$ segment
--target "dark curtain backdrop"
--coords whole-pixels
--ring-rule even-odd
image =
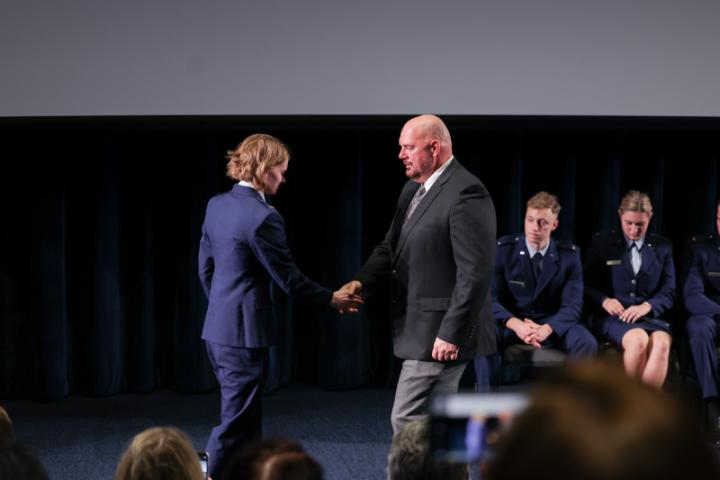
[[[206,304],[197,276],[197,251],[205,205],[210,196],[230,189],[233,183],[224,176],[225,151],[253,132],[268,132],[286,141],[293,153],[286,184],[272,201],[285,218],[290,246],[302,270],[315,280],[334,289],[349,279],[386,232],[399,191],[405,179],[397,154],[397,136],[406,117],[250,117],[1,119],[2,165],[0,256],[0,397],[60,399],[71,391],[100,396],[126,391],[143,392],[161,387],[191,393],[216,387],[200,335]],[[618,227],[616,209],[621,195],[631,187],[650,193],[656,212],[650,229],[674,240],[678,261],[688,235],[713,231],[720,152],[720,119],[447,117],[457,158],[487,184],[496,204],[499,234],[521,232],[525,199],[542,188],[557,194],[563,206],[557,238],[574,241],[585,251],[594,231]],[[274,292],[276,313],[286,325],[282,343],[271,350],[272,372],[268,390],[299,379],[337,390],[386,382],[394,365],[384,297],[373,298],[360,315],[347,316],[288,300],[282,292]]]

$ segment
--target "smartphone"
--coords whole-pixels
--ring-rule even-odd
[[[197,452],[202,472],[203,472],[205,480],[206,479],[208,479],[208,454],[205,452]]]
[[[458,393],[433,396],[430,400],[430,432],[431,449],[436,460],[467,463],[486,460],[491,455],[498,438],[511,422],[513,417],[527,406],[528,400],[526,395],[519,393]]]

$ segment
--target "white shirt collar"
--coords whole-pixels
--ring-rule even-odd
[[[631,247],[633,242],[637,245],[637,250],[640,251],[644,243],[644,235],[641,239],[633,241],[628,238],[628,237],[624,235],[626,242],[627,247],[629,248]]]
[[[264,192],[256,190],[254,185],[252,183],[242,180],[238,182],[238,185],[251,188],[252,189],[257,191],[257,192],[261,197],[264,202],[266,202],[266,200]]]
[[[527,237],[525,237],[525,241],[529,256],[532,258],[538,250],[531,246],[532,245],[528,242]],[[543,257],[543,259],[548,250],[550,243],[553,240],[551,239],[545,247],[539,251]]]
[[[423,183],[426,192],[428,191],[440,176],[447,168],[454,159],[454,155],[450,155],[452,156],[439,168]]]

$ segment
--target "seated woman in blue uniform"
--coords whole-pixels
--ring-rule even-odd
[[[667,314],[673,305],[675,293],[675,272],[672,253],[672,243],[661,235],[646,234],[653,212],[650,200],[646,194],[636,191],[629,191],[622,200],[618,211],[623,234],[613,232],[596,234],[587,254],[584,270],[586,303],[592,310],[590,324],[595,332],[604,336],[623,351],[624,368],[628,374],[661,389],[667,374],[670,348],[672,339]]]

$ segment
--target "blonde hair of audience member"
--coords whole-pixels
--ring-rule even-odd
[[[227,176],[237,181],[246,181],[254,184],[262,190],[267,186],[266,175],[273,166],[282,164],[290,159],[289,149],[281,140],[266,134],[253,134],[244,139],[235,149],[227,152]]]
[[[292,440],[279,438],[280,439],[268,439],[259,444],[242,450],[232,458],[226,469],[221,473],[221,478],[227,480],[323,480],[323,470],[319,463],[306,452],[299,443]]]
[[[115,475],[115,480],[204,480],[204,475],[200,467],[198,456],[189,438],[181,431],[172,427],[152,427],[136,435],[120,459]]]
[[[539,210],[550,209],[553,214],[557,216],[561,210],[561,206],[556,196],[545,191],[540,191],[531,197],[527,202],[526,207],[529,209],[537,209]]]
[[[433,457],[430,442],[429,421],[425,419],[416,419],[406,424],[393,438],[387,462],[387,480],[466,480],[468,476],[468,468],[465,464],[436,461]]]
[[[6,410],[0,405],[0,440],[9,442],[15,439],[14,431],[12,422]]]
[[[552,476],[553,480],[624,480],[717,479],[719,472],[712,452],[693,422],[676,401],[665,393],[626,376],[617,364],[595,362],[568,365],[565,371],[541,384],[533,393],[529,407],[514,419],[508,431],[501,436],[495,455],[486,466],[485,480],[517,480],[537,477],[538,473]]]

